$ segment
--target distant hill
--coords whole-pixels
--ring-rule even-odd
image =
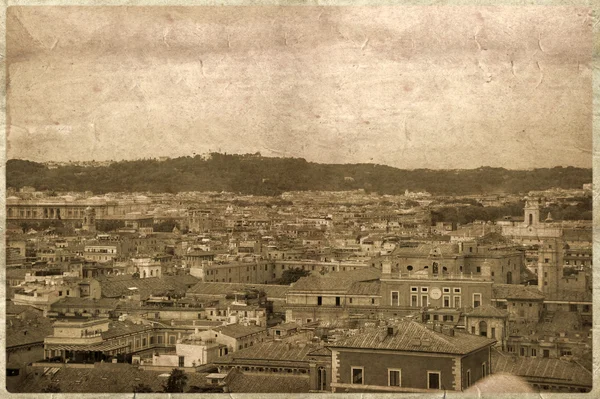
[[[163,160],[143,160],[115,162],[107,166],[88,167],[69,165],[49,168],[39,163],[14,159],[7,162],[7,187],[17,188],[31,186],[39,190],[72,191],[91,191],[98,194],[109,192],[144,192],[223,191],[257,195],[278,195],[286,191],[303,191],[312,190],[335,191],[362,189],[383,194],[402,194],[407,189],[411,191],[427,191],[433,194],[446,195],[490,194],[497,193],[522,193],[556,187],[568,189],[579,188],[592,181],[592,170],[572,167],[557,167],[524,171],[485,167],[467,170],[436,170],[426,169],[404,170],[382,165],[370,164],[319,164],[296,158],[270,158],[257,155],[233,155],[213,153],[208,160],[201,157],[185,157]]]

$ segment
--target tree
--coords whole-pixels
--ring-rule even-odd
[[[163,384],[163,392],[168,393],[183,393],[188,379],[187,375],[181,370],[177,369],[173,369],[166,383],[167,384]]]
[[[288,285],[293,283],[297,281],[302,277],[310,275],[310,271],[304,270],[300,268],[296,268],[294,269],[288,269],[283,271],[282,276],[278,281],[278,283],[284,285]]]
[[[145,384],[141,383],[140,383],[135,386],[134,385],[133,392],[136,393],[152,393],[153,391],[151,387]]]
[[[60,385],[59,387],[58,383],[51,383],[51,384],[43,388],[42,391],[44,393],[59,393],[61,392]]]

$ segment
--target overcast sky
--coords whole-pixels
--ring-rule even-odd
[[[8,112],[8,157],[44,161],[128,159],[201,154],[210,151],[301,157],[311,161],[334,163],[374,162],[404,168],[475,168],[481,166],[525,168],[565,165],[591,167],[592,126],[591,15],[588,9],[560,7],[257,7],[10,7],[7,14]]]

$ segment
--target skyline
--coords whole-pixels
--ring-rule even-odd
[[[206,152],[255,153],[270,156],[303,158],[310,162],[346,164],[373,163],[404,169],[471,169],[484,166],[526,169],[560,166],[591,167],[592,117],[591,52],[591,19],[588,8],[563,7],[258,7],[135,7],[93,7],[11,7],[7,9],[7,156],[39,161],[74,161],[189,156]]]
[[[11,158],[7,161],[21,161],[34,162],[46,165],[51,165],[55,164],[62,165],[93,163],[101,164],[108,163],[128,162],[151,161],[157,161],[161,162],[181,158],[193,158],[197,156],[205,158],[214,153],[225,155],[241,156],[248,155],[257,155],[263,158],[298,159],[302,159],[309,163],[325,165],[373,165],[389,167],[401,170],[412,171],[422,169],[428,169],[440,171],[465,171],[489,168],[491,169],[500,168],[516,172],[521,171],[541,169],[564,168],[568,168],[593,169],[592,166],[588,167],[583,166],[563,165],[557,165],[549,167],[536,167],[525,169],[518,169],[507,167],[495,167],[483,165],[477,167],[463,168],[444,168],[440,169],[430,168],[402,168],[390,165],[365,162],[328,163],[308,160],[300,157],[293,157],[267,156],[263,154],[237,153],[227,153],[209,152],[209,153],[172,156],[153,156],[116,160],[116,159],[94,160],[96,159],[59,161],[51,160],[37,161],[24,158]]]

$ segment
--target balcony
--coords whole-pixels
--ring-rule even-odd
[[[458,280],[481,281],[490,281],[490,280],[478,275],[460,273],[456,274],[452,273],[428,274],[415,273],[407,272],[391,272],[393,273],[386,274],[382,273],[382,280],[389,279],[401,279],[424,280],[436,280],[445,281]]]
[[[100,334],[95,334],[82,337],[62,337],[50,336],[44,339],[44,344],[49,344],[60,344],[81,345],[94,344],[103,342],[102,335]]]

